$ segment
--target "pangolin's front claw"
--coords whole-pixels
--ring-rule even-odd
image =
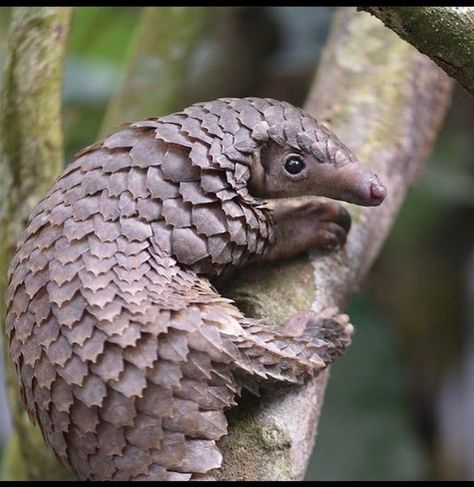
[[[351,227],[351,217],[345,208],[340,204],[334,201],[328,201],[326,202],[310,202],[301,207],[300,211],[305,214],[309,226],[314,228],[315,236],[315,247],[330,250],[334,250],[343,246],[346,242],[348,233]]]

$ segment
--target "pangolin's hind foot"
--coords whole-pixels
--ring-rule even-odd
[[[310,340],[317,348],[317,353],[327,365],[343,354],[346,349],[350,345],[354,329],[353,325],[349,322],[349,315],[340,313],[338,309],[334,307],[326,307],[320,313],[310,312],[306,312],[293,315],[283,327],[283,332],[296,338],[301,338]]]

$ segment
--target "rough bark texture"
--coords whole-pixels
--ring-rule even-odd
[[[0,114],[0,286],[2,304],[6,277],[6,270],[19,235],[29,214],[63,167],[61,116],[61,98],[63,63],[67,36],[72,9],[68,7],[19,7],[13,9],[7,48],[7,54],[3,74]],[[18,401],[16,379],[7,370],[12,411],[16,434],[6,451],[2,477],[10,479],[29,479],[62,478],[63,470],[51,453],[46,449],[39,430],[32,426]]]
[[[371,13],[383,21],[385,25],[394,31],[402,38],[432,59],[451,76],[457,80],[470,94],[474,96],[474,7],[362,7],[361,9]]]
[[[248,313],[281,323],[294,312],[312,308],[317,311],[328,304],[344,307],[351,294],[356,291],[378,253],[409,187],[413,182],[429,152],[449,101],[451,82],[441,70],[431,61],[366,14],[345,8],[339,10],[313,86],[305,108],[320,120],[325,121],[352,150],[376,172],[387,187],[387,198],[380,208],[360,208],[348,205],[354,222],[346,247],[335,255],[313,255],[311,259],[300,259],[263,269],[253,269],[241,274],[228,291]],[[221,441],[224,459],[223,468],[215,474],[219,479],[272,480],[302,479],[314,444],[316,431],[328,374],[324,373],[304,387],[286,393],[266,395],[261,402],[249,400],[230,413],[230,434]]]

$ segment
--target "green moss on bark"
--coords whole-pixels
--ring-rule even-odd
[[[290,453],[292,442],[291,437],[285,429],[280,427],[271,420],[259,418],[258,413],[261,408],[261,401],[253,397],[248,397],[245,407],[239,407],[232,410],[228,413],[229,424],[232,434],[223,438],[219,443],[221,448],[228,453],[224,457],[222,469],[213,473],[217,479],[238,480],[288,480],[292,474],[292,459]]]
[[[451,76],[459,81],[470,93],[474,96],[474,65],[473,61],[474,51],[474,10],[470,7],[363,7],[362,9],[367,11],[378,17],[388,27],[423,53],[427,55]]]
[[[63,152],[61,118],[61,99],[63,64],[67,36],[72,11],[71,7],[17,7],[13,9],[7,44],[6,60],[4,65],[0,103],[0,214],[0,283],[1,321],[3,330],[3,297],[6,284],[7,268],[19,236],[32,209],[44,195],[63,165]],[[8,360],[6,370],[11,407],[16,432],[6,452],[2,477],[9,480],[24,479],[33,480],[60,479],[67,475],[64,469],[45,445],[39,430],[30,423],[18,398],[15,375]]]

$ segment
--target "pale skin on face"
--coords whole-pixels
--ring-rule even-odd
[[[368,168],[362,164],[343,145],[338,152],[337,164],[332,160],[318,160],[314,155],[271,141],[265,145],[255,155],[249,182],[249,191],[255,196],[265,198],[297,197],[307,195],[322,196],[364,206],[378,206],[385,199],[386,191],[376,175]],[[274,214],[276,239],[273,245],[262,258],[266,261],[272,261],[290,257],[313,248],[335,249],[344,245],[350,226],[350,216],[341,205],[333,201],[311,203],[298,207],[279,211]]]

